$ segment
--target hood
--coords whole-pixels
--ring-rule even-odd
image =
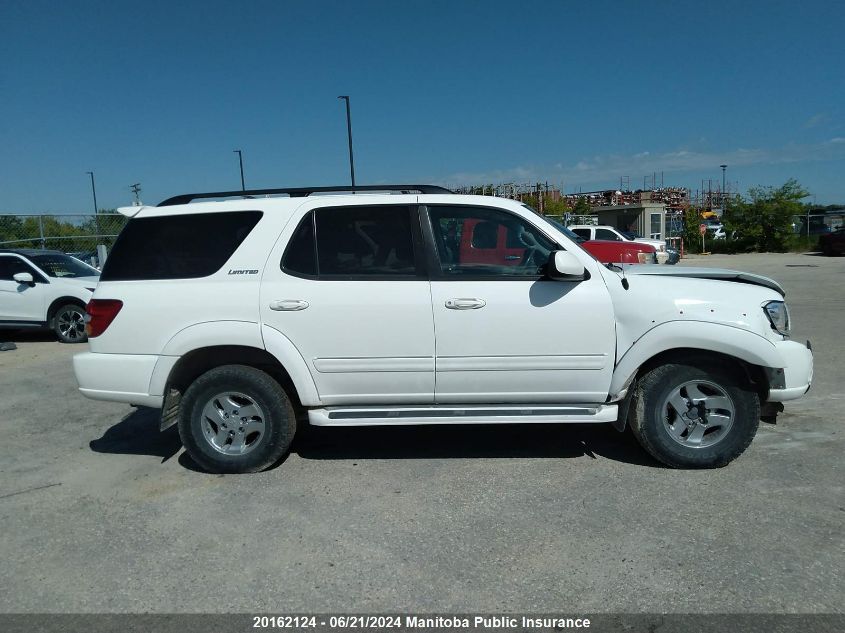
[[[782,286],[775,281],[767,277],[749,273],[727,269],[696,267],[672,267],[641,265],[624,265],[625,274],[656,275],[666,275],[678,277],[731,281],[761,286],[775,291],[785,297],[785,291]]]

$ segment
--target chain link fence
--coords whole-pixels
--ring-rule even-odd
[[[98,268],[101,264],[98,254],[98,246],[103,245],[108,253],[128,219],[121,214],[88,214],[86,215],[0,215],[0,249],[13,249],[20,248],[57,250],[74,256]]]

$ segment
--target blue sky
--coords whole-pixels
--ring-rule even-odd
[[[842,42],[845,2],[503,2],[488,1],[206,2],[51,2],[4,0],[0,8],[0,212],[86,212],[92,207],[86,171],[95,170],[100,207],[121,206],[132,201],[128,186],[140,181],[147,204],[187,191],[239,189],[236,149],[243,149],[247,187],[347,184],[348,180],[345,116],[339,94],[351,94],[357,180],[360,184],[410,181],[449,184],[537,180],[562,183],[567,191],[618,187],[622,175],[635,186],[656,171],[666,184],[699,188],[702,179],[721,180],[720,163],[728,163],[728,179],[742,191],[757,184],[777,185],[794,176],[823,203],[845,202],[845,52]]]

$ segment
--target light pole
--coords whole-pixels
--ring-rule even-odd
[[[90,176],[92,192],[93,200],[94,210],[95,216],[98,212],[98,208],[96,194],[94,175],[94,171],[88,171],[85,173]]]
[[[98,206],[97,202],[95,185],[94,172],[92,171],[85,172],[90,176],[92,192],[94,209],[95,217],[95,224],[98,236],[100,236],[100,230],[99,221]]]
[[[351,183],[353,188],[355,187],[354,161],[353,154],[352,131],[351,124],[350,97],[347,95],[338,96],[338,98],[345,101],[347,122],[348,139],[350,166]]]
[[[239,157],[240,175],[242,187],[242,191],[246,191],[245,186],[244,175],[242,155],[242,150],[233,150],[233,153],[237,153]]]
[[[722,171],[723,179],[722,186],[722,210],[723,215],[726,207],[726,190],[725,192],[726,182],[725,177],[727,164],[720,165]]]

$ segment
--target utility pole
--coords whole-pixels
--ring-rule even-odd
[[[350,99],[348,95],[342,95],[337,97],[345,101],[346,109],[347,124],[350,170],[351,182],[353,189],[355,186],[354,162],[353,153],[352,131],[351,122]]]
[[[101,233],[100,226],[98,208],[95,185],[94,172],[92,171],[85,172],[90,176],[92,192],[94,209],[94,213],[95,225],[98,237],[99,237]]]
[[[133,193],[135,197],[133,204],[133,206],[142,206],[139,195],[141,191],[140,183],[135,183],[130,185],[130,189]]]
[[[723,175],[722,182],[722,213],[724,214],[726,207],[727,202],[726,191],[726,169],[727,165],[725,164],[720,165],[722,172],[722,177]]]
[[[238,149],[239,150],[233,150],[233,153],[237,153],[239,157],[240,173],[241,183],[242,187],[242,191],[246,191],[245,186],[244,175],[242,155],[242,150]]]

